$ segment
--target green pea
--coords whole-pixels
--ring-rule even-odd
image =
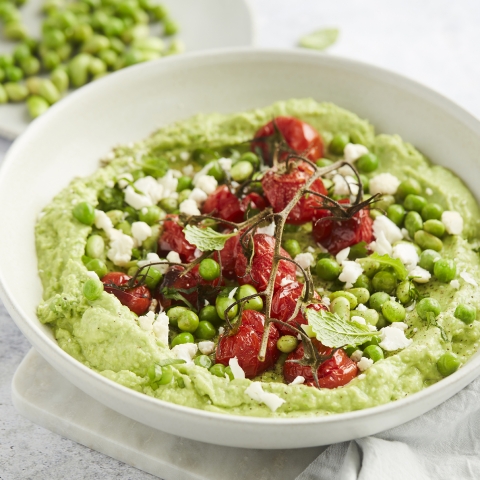
[[[178,306],[169,309],[166,313],[169,319],[169,323],[175,326],[178,324],[178,321],[181,315],[189,311],[186,307]]]
[[[398,204],[391,204],[387,209],[387,217],[394,223],[398,226],[401,226],[404,220],[406,213],[406,212],[403,206]]]
[[[406,312],[404,307],[401,304],[391,300],[387,300],[382,306],[382,313],[386,320],[392,323],[395,322],[403,322],[406,316]]]
[[[211,374],[221,378],[225,378],[225,367],[223,364],[217,363],[218,364],[214,364],[209,370]]]
[[[243,298],[256,294],[257,290],[251,285],[247,284],[239,287],[236,292],[235,297],[237,300],[241,300]],[[244,309],[248,310],[252,310],[261,311],[263,308],[263,300],[261,296],[257,296],[243,303]]]
[[[214,162],[213,162],[210,168],[207,173],[208,173],[208,175],[212,176],[218,181],[216,182],[220,182],[224,181],[225,173],[220,164],[216,161]]]
[[[31,76],[37,74],[40,70],[40,61],[36,58],[32,56],[22,59],[20,62],[20,66],[26,76]]]
[[[199,325],[199,318],[197,314],[190,310],[182,312],[178,318],[178,328],[183,331],[192,333],[195,332]]]
[[[436,261],[434,265],[434,274],[440,282],[447,283],[454,279],[456,275],[456,265],[454,261],[450,259],[441,259]]]
[[[429,315],[429,314],[433,314],[434,318],[435,318],[439,315],[441,311],[441,307],[439,303],[435,298],[427,297],[422,299],[418,302],[416,306],[416,310],[418,314],[422,320],[427,320]]]
[[[84,284],[83,289],[83,293],[85,297],[88,301],[94,301],[98,299],[101,295],[104,290],[104,286],[102,282],[98,279],[89,278]]]
[[[160,385],[166,385],[170,383],[172,381],[174,373],[173,374],[173,369],[171,366],[167,365],[168,366],[161,367],[162,373],[162,374],[161,378],[156,382]],[[184,343],[192,343],[190,342],[181,342]],[[182,335],[184,334],[179,334]]]
[[[370,307],[378,312],[382,312],[382,307],[385,302],[390,300],[390,295],[384,292],[377,292],[373,294],[372,294],[369,300],[369,305]]]
[[[419,195],[423,192],[420,184],[416,179],[411,178],[401,182],[397,190],[396,194],[400,199],[404,199],[409,194],[415,195]]]
[[[394,275],[387,271],[380,271],[373,277],[372,282],[373,287],[376,292],[385,292],[391,294],[395,291],[397,285],[397,281]]]
[[[328,258],[321,258],[317,263],[315,269],[316,274],[320,279],[328,281],[332,281],[337,279],[341,272],[341,268],[339,264],[334,259]]]
[[[189,198],[191,193],[192,193],[192,190],[188,189],[185,189],[179,193],[178,200],[178,204],[180,204],[185,200]]]
[[[443,223],[439,220],[437,220],[432,219],[424,222],[424,226],[423,227],[426,232],[440,238],[445,234],[445,227]]]
[[[252,165],[254,169],[257,169],[260,165],[260,161],[258,157],[255,153],[251,152],[246,152],[241,155],[239,161],[243,161],[248,162]]]
[[[162,209],[168,213],[172,213],[176,211],[178,208],[179,204],[177,200],[173,198],[165,198],[161,200],[159,204]]]
[[[246,161],[239,161],[232,166],[230,173],[233,180],[238,182],[242,182],[247,180],[253,174],[254,170],[253,166],[250,162]]]
[[[219,317],[216,309],[215,306],[211,305],[206,305],[200,310],[199,315],[200,322],[205,321],[215,324],[219,324],[221,322],[221,318]]]
[[[476,318],[476,307],[462,303],[457,306],[454,313],[455,318],[460,320],[467,324],[471,324]]]
[[[371,359],[375,363],[380,360],[384,359],[384,354],[382,349],[377,345],[369,345],[371,346],[367,346],[363,352],[364,356]]]
[[[90,203],[86,202],[80,202],[75,205],[72,211],[73,216],[80,222],[86,225],[92,225],[95,219],[95,209]]]
[[[380,210],[385,211],[387,210],[389,206],[393,205],[395,202],[395,197],[391,195],[382,195],[381,199],[379,201],[375,202],[375,208]]]
[[[368,290],[370,294],[373,293],[373,287],[371,283],[371,280],[365,274],[361,274],[353,285],[354,288],[364,288]]]
[[[321,158],[315,162],[318,167],[322,168],[327,167],[333,164],[334,163],[330,160],[326,158]],[[343,154],[343,149],[342,152]]]
[[[151,226],[157,224],[162,218],[162,210],[158,206],[155,205],[151,206],[142,208],[139,212],[139,220],[144,222]]]
[[[428,203],[422,208],[421,215],[424,221],[431,220],[440,220],[443,212],[444,210],[441,206],[435,203]]]
[[[423,222],[421,217],[419,213],[414,211],[411,211],[406,214],[404,223],[407,230],[411,238],[413,238],[416,232],[423,228]]]
[[[350,141],[350,139],[348,135],[344,134],[336,134],[332,139],[329,145],[329,151],[333,154],[338,156],[343,155],[344,150],[346,146]]]
[[[4,37],[10,40],[16,40],[14,41],[23,40],[28,37],[28,31],[25,25],[14,21],[12,21],[5,24],[3,29],[3,33]]]
[[[346,321],[350,321],[350,301],[346,297],[340,296],[341,297],[334,298],[330,306],[330,310],[335,313],[341,318]]]
[[[106,64],[108,68],[112,69],[118,59],[118,55],[114,50],[110,48],[111,49],[106,49],[102,50],[97,54],[100,59]]]
[[[22,70],[18,67],[14,66],[9,66],[4,68],[7,81],[12,82],[18,82],[23,79],[24,75]]]
[[[222,320],[225,320],[225,310],[231,305],[235,303],[235,301],[233,298],[217,296],[216,303],[216,309],[219,316]],[[228,318],[233,319],[238,313],[238,305],[234,305],[228,312]]]
[[[104,277],[108,272],[108,269],[106,265],[102,260],[98,259],[92,259],[86,264],[86,268],[90,271],[92,271],[96,273],[100,279]]]
[[[435,272],[434,271],[434,266],[435,262],[441,259],[441,255],[437,251],[430,249],[425,249],[421,254],[419,260],[419,266],[427,270],[431,273]]]
[[[148,288],[152,290],[159,284],[163,277],[162,273],[158,270],[155,268],[151,267],[146,270],[145,282]],[[142,273],[144,273],[144,270],[142,270]]]
[[[455,372],[460,366],[460,361],[458,357],[455,353],[451,352],[446,352],[438,359],[437,364],[437,368],[440,374],[444,377],[448,376]]]
[[[45,78],[40,84],[39,89],[39,95],[41,96],[51,104],[57,102],[60,98],[60,94],[53,82]]]
[[[370,295],[370,293],[368,289],[364,288],[352,288],[347,290],[347,292],[352,294],[356,297],[358,304],[365,304],[369,301]]]
[[[292,258],[294,258],[299,254],[303,251],[302,250],[298,241],[294,239],[289,239],[284,242],[283,247],[288,253]]]
[[[131,224],[127,221],[126,220],[121,222],[116,226],[117,229],[121,231],[125,234],[131,236]]]
[[[177,188],[177,192],[182,192],[183,190],[190,189],[193,187],[192,178],[188,176],[183,176],[178,179]]]
[[[355,260],[359,258],[364,258],[368,255],[368,251],[366,247],[366,242],[360,242],[350,247],[350,251],[348,257],[351,260]]]
[[[172,348],[173,347],[177,345],[189,343],[194,343],[194,338],[192,334],[192,333],[185,331],[174,337],[171,343]]]
[[[209,340],[215,337],[217,331],[216,329],[211,322],[207,321],[200,321],[196,330],[195,331],[195,337],[199,339],[205,340]]]
[[[201,277],[205,280],[210,281],[217,279],[220,275],[221,271],[219,263],[214,260],[210,258],[206,258],[200,262],[199,269],[199,273]]]
[[[32,119],[36,118],[47,111],[50,105],[44,98],[39,96],[34,95],[27,98],[27,108]],[[2,98],[0,93],[0,100]],[[3,86],[2,89],[4,91]]]
[[[210,358],[206,355],[200,355],[196,357],[195,357],[193,361],[198,366],[208,369],[212,366],[212,362]]]
[[[69,72],[70,80],[73,86],[77,88],[82,86],[87,83],[88,77],[88,69],[90,64],[91,56],[85,53],[81,53],[72,58],[69,64]]]
[[[369,309],[361,311],[359,310],[355,310],[352,314],[352,315],[361,317],[365,319],[366,323],[370,324],[371,325],[376,326],[379,320],[379,314],[376,310],[372,309]]]
[[[356,296],[352,293],[348,291],[341,290],[331,293],[329,297],[332,301],[337,298],[341,297],[345,298],[349,301],[350,307],[351,310],[355,308],[358,304],[358,301]]]
[[[408,304],[411,303],[412,299],[411,292],[412,294],[412,289],[413,287],[410,281],[406,280],[402,282],[401,282],[398,286],[395,293],[400,302],[404,304]]]
[[[291,335],[285,335],[281,337],[280,337],[277,342],[277,348],[283,353],[290,353],[295,350],[298,344],[298,341],[296,337]]]
[[[361,263],[365,275],[369,278],[373,278],[375,274],[379,271],[380,266],[379,262],[371,258],[366,257]]]
[[[356,164],[360,172],[364,173],[368,173],[372,172],[378,168],[379,162],[378,157],[372,153],[368,153],[363,155],[358,159]]]

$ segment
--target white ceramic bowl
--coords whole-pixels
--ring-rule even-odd
[[[89,175],[98,167],[98,159],[114,145],[143,138],[158,126],[202,112],[234,112],[267,105],[277,100],[295,97],[312,97],[321,101],[331,101],[369,119],[379,132],[398,133],[437,163],[454,169],[475,193],[480,171],[480,122],[445,98],[416,83],[392,73],[354,61],[307,52],[291,51],[235,50],[181,56],[129,68],[85,87],[62,101],[33,123],[11,148],[0,171],[0,294],[14,320],[40,354],[69,381],[109,407],[131,418],[167,432],[197,440],[231,446],[255,448],[295,448],[326,444],[369,435],[398,425],[416,417],[439,404],[460,390],[480,373],[480,354],[476,355],[456,373],[423,391],[401,400],[379,407],[321,418],[277,419],[248,418],[210,413],[159,401],[116,384],[86,368],[59,348],[49,329],[38,322],[34,311],[41,298],[41,286],[37,276],[34,243],[34,225],[40,209],[75,176]]]

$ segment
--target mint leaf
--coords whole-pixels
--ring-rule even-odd
[[[316,336],[317,340],[327,347],[336,348],[342,347],[346,345],[360,345],[379,335],[379,331],[370,331],[367,325],[363,325],[355,322],[345,321],[336,314],[322,310],[318,311],[311,309],[307,309],[306,314],[308,322]]]
[[[402,281],[406,279],[408,275],[408,272],[405,267],[399,259],[394,259],[387,255],[381,255],[374,253],[368,257],[361,259],[356,260],[362,267],[366,264],[372,261],[377,261],[380,265],[380,269],[383,270],[387,268],[392,268],[396,275],[399,280]]]
[[[339,34],[339,30],[335,28],[324,28],[307,35],[301,38],[299,42],[299,46],[306,48],[318,50],[324,50],[336,42]]]
[[[236,236],[238,232],[227,234],[222,234],[215,231],[209,227],[202,229],[188,224],[183,230],[186,240],[191,244],[195,245],[201,252],[217,250],[218,251],[223,249],[226,241],[230,238]]]

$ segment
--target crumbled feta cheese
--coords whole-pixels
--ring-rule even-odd
[[[352,361],[359,362],[363,355],[363,352],[360,350],[355,350],[350,357]]]
[[[198,347],[200,352],[205,355],[209,355],[214,352],[215,348],[215,343],[212,341],[207,340],[205,341],[201,341],[198,343]]]
[[[143,242],[145,240],[152,235],[152,229],[146,222],[140,221],[138,222],[133,222],[131,226],[131,231],[135,242],[135,246],[140,246]]]
[[[431,276],[430,272],[422,268],[423,267],[416,266],[416,267],[412,269],[409,273],[409,277],[414,281],[417,283],[426,283],[430,280]]]
[[[336,256],[336,260],[340,265],[347,259],[350,252],[350,247],[347,247],[339,252]]]
[[[245,373],[244,371],[239,364],[238,361],[237,357],[235,357],[229,359],[229,365],[231,369],[234,379],[245,379]]]
[[[107,253],[107,257],[116,265],[120,266],[124,266],[130,261],[133,247],[134,247],[134,243],[133,239],[129,236],[118,230],[112,228],[109,232],[110,240],[110,248]]]
[[[460,235],[463,230],[463,219],[461,215],[457,212],[451,211],[445,211],[442,213],[441,220],[445,226],[447,233],[454,235]]]
[[[362,156],[368,153],[369,151],[364,145],[358,144],[349,143],[345,146],[344,151],[344,158],[346,161],[351,163],[355,161]]]
[[[138,267],[142,267],[151,263],[156,263],[161,262],[166,260],[160,258],[156,253],[151,252],[147,254],[147,259],[138,261]],[[151,268],[157,269],[160,273],[164,274],[168,271],[169,267],[166,263],[162,265],[152,265]]]
[[[172,197],[174,193],[178,193],[176,191],[178,184],[178,180],[175,176],[173,170],[168,170],[166,174],[162,177],[157,180],[157,183],[163,187],[163,198]]]
[[[185,176],[189,176],[190,177],[194,174],[194,170],[193,165],[190,164],[183,167],[182,171]]]
[[[209,175],[202,175],[196,180],[195,185],[195,186],[203,191],[208,195],[214,192],[218,185],[217,181],[213,176]]]
[[[391,255],[393,250],[392,246],[386,238],[385,234],[382,230],[378,235],[375,242],[374,241],[369,244],[369,248],[374,252],[380,255]]]
[[[404,322],[393,322],[390,326],[390,327],[397,328],[403,331],[407,330],[409,325]]]
[[[429,196],[431,196],[433,194],[433,190],[429,187],[428,186],[425,190],[426,194]]]
[[[359,188],[356,178],[355,178],[350,175],[344,176],[337,174],[333,176],[332,180],[334,184],[334,195],[357,195]]]
[[[249,396],[253,400],[265,404],[269,407],[271,411],[275,412],[285,401],[277,395],[272,393],[264,392],[262,386],[261,382],[252,382],[249,386],[245,391],[245,394]]]
[[[357,311],[365,311],[369,309],[365,306],[365,305],[360,303],[356,308]]]
[[[367,326],[370,331],[377,331],[377,327],[373,325],[369,324]]]
[[[339,278],[340,282],[346,282],[345,288],[352,288],[354,283],[356,282],[359,276],[363,273],[363,269],[361,265],[354,261],[344,261],[342,266],[343,268]]]
[[[301,376],[298,376],[289,384],[292,385],[304,384],[305,380],[305,377]]]
[[[223,335],[225,331],[224,327],[219,327],[218,331],[219,333],[219,335]]]
[[[137,193],[132,186],[129,185],[125,188],[124,193],[125,202],[129,205],[137,210],[141,210],[144,207],[152,206],[153,204],[150,198],[144,195]]]
[[[178,253],[174,251],[170,251],[167,255],[166,259],[170,262],[173,263],[181,263],[181,259],[179,254]]]
[[[152,331],[153,329],[153,323],[155,319],[155,313],[150,311],[146,314],[138,317],[138,322],[141,328],[146,331]]]
[[[306,250],[311,253],[314,253],[315,251],[315,249],[311,246],[309,245]]]
[[[185,161],[189,160],[190,156],[190,153],[187,151],[183,151],[179,153],[179,156],[182,161]]]
[[[413,301],[411,305],[409,305],[404,309],[408,312],[410,312],[414,310],[416,305],[416,301]]]
[[[238,289],[238,287],[234,287],[230,292],[229,291],[228,298],[233,299]]]
[[[418,254],[413,244],[399,243],[393,247],[393,251],[392,256],[394,258],[398,258],[406,266],[407,270],[412,270],[417,264],[419,260]]]
[[[460,277],[466,282],[476,287],[478,287],[478,284],[475,279],[472,275],[465,271],[460,273]]]
[[[394,351],[406,348],[412,343],[412,340],[406,338],[404,330],[400,328],[392,326],[388,326],[380,329],[380,335],[381,341],[378,346],[387,351]]]
[[[382,173],[370,179],[369,186],[370,195],[374,195],[378,193],[383,194],[389,194],[394,195],[397,191],[398,187],[401,183],[399,179],[393,175],[389,173]]]
[[[195,201],[195,202],[197,206],[201,206],[205,201],[207,199],[207,195],[204,190],[203,190],[199,188],[195,187],[190,194],[188,198]]]
[[[110,218],[104,211],[95,209],[95,218],[94,223],[96,228],[101,229],[102,229],[107,232],[113,228],[113,224]]]
[[[117,182],[120,188],[123,189],[131,182],[133,182],[133,176],[129,173],[123,173],[119,178],[118,176]]]
[[[411,241],[411,237],[410,236],[407,229],[406,228],[402,228],[401,231],[403,239],[405,239]]]
[[[384,215],[380,215],[374,220],[373,225],[373,232],[376,239],[379,235],[382,231],[383,232],[387,241],[392,244],[398,241],[402,240],[403,236],[400,230],[396,224],[392,222],[389,218]]]
[[[259,234],[265,234],[273,237],[275,233],[275,224],[273,221],[271,224],[264,227],[261,227],[257,228],[256,233]]]
[[[229,158],[220,158],[218,161],[218,162],[223,170],[227,172],[229,172],[231,169],[233,161]]]
[[[300,267],[302,267],[305,271],[309,269],[315,262],[314,256],[311,253],[307,252],[305,253],[301,253],[295,256],[294,261],[297,262]],[[300,271],[299,274],[303,275],[303,272]]]
[[[179,208],[180,212],[185,214],[188,215],[200,215],[201,213],[197,206],[197,203],[192,199],[186,199],[180,204]]]
[[[351,321],[355,322],[359,324],[366,325],[366,320],[362,317],[354,315],[351,317]]]
[[[164,345],[168,345],[169,323],[169,318],[164,311],[158,314],[156,321],[153,324],[153,331],[157,339],[163,343]],[[153,312],[148,312],[151,313]]]
[[[135,188],[141,192],[150,199],[153,205],[157,204],[165,196],[164,191],[164,187],[156,179],[151,176],[147,176],[137,179],[134,184]],[[173,176],[173,171],[169,173]]]
[[[362,372],[366,371],[366,370],[372,366],[374,362],[373,361],[372,359],[364,357],[363,356],[357,364],[358,369]]]
[[[99,279],[99,277],[97,273],[93,271],[87,271],[86,274],[89,278],[94,279]]]
[[[451,287],[457,289],[457,291],[460,287],[460,284],[458,280],[456,279],[455,279],[450,282]]]
[[[198,349],[197,344],[193,343],[187,343],[181,344],[175,346],[171,349],[172,353],[176,356],[177,359],[185,360],[186,363],[192,363],[192,360]]]

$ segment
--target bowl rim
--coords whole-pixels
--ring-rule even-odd
[[[400,74],[378,66],[343,56],[330,56],[323,53],[291,49],[235,47],[188,53],[181,55],[136,65],[91,83],[72,93],[49,109],[44,115],[34,120],[25,132],[17,138],[9,149],[0,167],[0,185],[7,179],[10,165],[14,162],[18,152],[52,116],[69,108],[70,104],[100,85],[115,81],[120,77],[135,76],[145,70],[153,68],[166,69],[179,65],[200,62],[237,62],[243,59],[267,57],[271,60],[283,61],[304,60],[316,61],[345,70],[362,70],[368,74],[382,77],[382,81],[394,84],[404,90],[421,95],[433,103],[441,105],[442,110],[458,119],[468,128],[480,136],[480,121],[473,115],[447,97],[422,83]],[[57,343],[40,330],[41,324],[33,322],[12,299],[8,286],[8,280],[3,273],[0,264],[0,296],[10,314],[21,331],[40,353],[51,363],[42,353],[42,349],[52,349],[55,355],[68,363],[71,368],[79,370],[114,395],[116,391],[153,407],[159,405],[185,415],[191,415],[233,423],[272,426],[289,426],[309,424],[327,424],[347,421],[384,414],[400,407],[407,407],[412,404],[433,397],[452,386],[465,383],[465,377],[471,377],[470,382],[480,373],[480,356],[470,359],[456,372],[434,384],[408,396],[384,404],[353,411],[324,415],[307,414],[303,416],[289,418],[275,417],[254,417],[229,413],[218,413],[181,405],[152,397],[119,384],[101,375],[78,361],[61,349]],[[478,373],[474,375],[476,368]]]

